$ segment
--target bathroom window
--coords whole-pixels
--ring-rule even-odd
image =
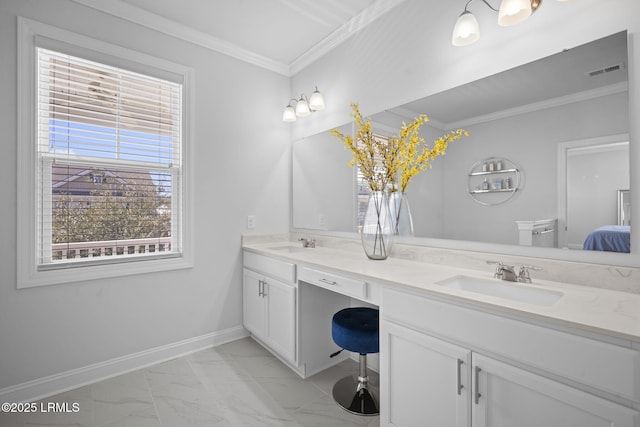
[[[151,58],[145,61],[140,54],[60,31],[32,21],[21,20],[21,31],[62,34],[67,41],[35,37],[22,40],[23,67],[29,66],[35,85],[23,82],[19,86],[24,96],[33,100],[31,107],[20,111],[21,115],[31,114],[32,131],[25,130],[21,139],[20,187],[29,181],[28,196],[19,203],[19,218],[33,218],[20,226],[21,232],[34,237],[19,248],[19,287],[186,267],[190,265],[185,248],[185,197],[186,179],[184,109],[186,70]],[[161,64],[184,72],[155,67],[148,64]]]

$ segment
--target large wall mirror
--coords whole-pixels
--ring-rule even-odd
[[[615,264],[611,257],[630,256],[622,253],[609,253],[598,257],[581,247],[588,234],[599,227],[618,224],[618,191],[630,189],[629,167],[629,121],[627,33],[621,32],[516,68],[370,116],[376,132],[382,135],[396,134],[403,121],[408,122],[420,114],[427,114],[431,121],[422,128],[422,135],[428,143],[449,130],[461,128],[467,130],[471,136],[451,143],[445,156],[435,159],[431,168],[418,175],[409,186],[408,195],[414,222],[414,242],[464,248],[494,251],[501,244],[505,253],[519,253],[550,258],[572,259]],[[355,173],[347,164],[351,157],[338,140],[325,132],[292,143],[292,226],[294,230],[316,230],[326,232],[355,232],[357,211]],[[509,159],[521,169],[520,185],[514,196],[499,204],[482,204],[470,196],[468,189],[469,170],[480,160],[493,157]],[[555,229],[551,239],[543,238],[529,242],[523,241],[520,224],[547,224],[550,219]],[[535,235],[544,235],[545,225],[533,230]],[[351,124],[347,123],[341,129],[343,133],[351,132]],[[634,264],[622,258],[617,258],[621,265]],[[572,252],[571,257],[561,256],[559,251]],[[521,248],[528,245],[535,247],[529,253]]]

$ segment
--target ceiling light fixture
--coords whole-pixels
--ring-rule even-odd
[[[299,99],[291,99],[289,103],[284,110],[282,120],[286,122],[295,122],[297,117],[304,117],[308,116],[313,112],[321,110],[325,108],[324,98],[318,90],[316,85],[315,91],[312,94],[310,98],[308,98],[302,93]]]
[[[517,24],[525,20],[540,7],[542,0],[502,0],[498,9],[494,8],[487,0],[482,0],[490,9],[498,13],[498,24],[501,26],[509,26]],[[465,46],[475,42],[480,38],[478,22],[475,17],[468,9],[469,5],[474,0],[469,0],[466,4],[464,10],[457,20],[453,30],[452,39],[453,46]],[[557,0],[561,2],[567,0]]]

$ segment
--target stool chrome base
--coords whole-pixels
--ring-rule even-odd
[[[362,383],[351,376],[342,379],[335,384],[333,390],[333,397],[337,404],[347,411],[354,414],[361,415],[379,415],[379,410],[376,400],[366,387],[361,386]]]
[[[359,415],[379,415],[379,409],[377,401],[369,390],[368,383],[368,378],[366,370],[366,354],[360,354],[359,362],[359,375],[356,380],[353,376],[344,377],[334,385],[332,394],[336,403],[348,412]]]

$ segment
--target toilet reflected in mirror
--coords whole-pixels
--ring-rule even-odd
[[[544,219],[546,220],[526,221],[516,221],[518,228],[519,245],[524,246],[546,247],[553,248],[557,246],[556,234],[557,220],[555,219]]]

